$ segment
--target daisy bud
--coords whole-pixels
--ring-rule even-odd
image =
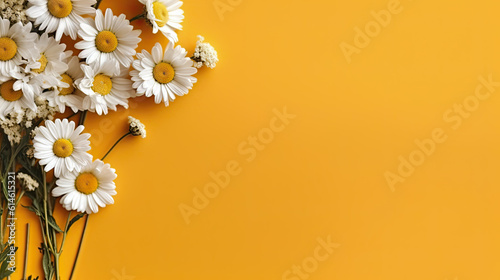
[[[130,116],[128,118],[129,125],[129,129],[130,133],[134,136],[141,136],[142,138],[146,138],[146,132],[145,125],[140,122],[141,121]]]
[[[200,35],[198,35],[199,40],[197,41],[196,45],[195,52],[192,58],[194,61],[194,67],[199,68],[201,68],[204,64],[208,67],[213,69],[219,61],[217,53],[213,46],[212,46],[208,43],[203,43],[204,39],[204,37]]]

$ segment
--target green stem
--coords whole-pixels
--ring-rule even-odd
[[[53,249],[54,248],[52,244],[50,235],[48,234],[50,233],[48,225],[49,225],[48,221],[47,208],[47,193],[46,178],[46,174],[45,172],[41,172],[43,173],[43,179],[44,197],[44,207],[45,225],[45,229],[48,243],[51,251],[54,252]]]
[[[53,214],[54,212],[53,208],[54,206],[55,200],[54,200],[52,195],[49,195],[48,198],[48,207],[49,213]],[[52,190],[55,184],[56,180],[54,179],[48,186],[47,190],[48,192],[46,193],[51,194],[52,192]]]
[[[102,1],[103,0],[97,0],[96,4],[95,5],[95,6],[96,11],[99,7]]]
[[[84,125],[87,115],[88,111],[86,109],[84,112],[83,110],[80,116],[79,125]]]
[[[9,216],[12,216],[12,218],[15,218],[17,207],[21,199],[24,195],[25,194],[25,190],[23,189],[19,195],[15,202],[14,210],[11,212],[12,211],[8,211],[8,207],[6,207],[6,209],[4,211],[6,215],[5,216],[5,221],[3,224],[4,227],[1,229],[3,229],[2,236],[7,236],[11,233],[7,234],[7,228],[8,224]],[[8,204],[6,205],[8,206]],[[3,243],[3,240],[2,241]]]
[[[25,254],[23,270],[23,274],[22,279],[24,280],[28,279],[26,277],[28,262],[29,247],[30,237],[30,225],[31,224],[27,223],[26,233],[25,248]]]
[[[66,238],[68,230],[68,228],[72,212],[73,211],[69,211],[68,217],[66,223],[65,230],[64,230],[62,242],[59,250],[58,254],[61,254],[62,252],[63,247],[65,243]]]
[[[16,148],[18,149],[13,150],[11,146],[11,157],[9,161],[4,175],[4,179],[7,178],[9,171],[10,168],[12,168],[14,172],[15,170],[15,160],[17,156],[21,149],[21,147]]]
[[[25,189],[22,189],[22,190],[15,203],[15,205],[16,209],[18,205],[22,197],[23,197],[25,193]]]
[[[8,211],[9,207],[9,205],[8,201],[10,201],[9,197],[6,197],[7,201],[3,212],[5,215],[4,222],[2,230],[2,245],[3,243],[3,237],[4,237],[8,236],[7,232],[7,228],[9,217],[11,211]],[[15,158],[16,157],[19,150],[19,147],[15,152],[12,148],[11,151],[11,158],[7,167],[6,174],[6,178],[9,178],[9,176],[11,172],[15,174]],[[7,184],[3,187],[7,187],[8,190],[8,182],[5,183]],[[12,218],[15,218],[15,207],[13,213],[14,217]]]
[[[82,111],[76,111],[78,112],[74,113],[67,117],[67,119],[69,119],[81,112]]]
[[[79,244],[77,253],[72,269],[69,279],[70,280],[72,280],[79,257],[86,231],[88,223],[89,217],[89,215],[87,214],[81,238]]]
[[[44,242],[45,247],[47,247],[47,240],[43,226],[43,222],[41,217],[39,217],[40,224],[43,240],[43,244]]]
[[[57,242],[56,231],[52,228],[50,228],[53,238],[54,246],[53,251],[55,266],[55,270],[56,280],[60,280],[60,276],[59,261],[60,254],[57,251]]]
[[[49,228],[52,235],[53,245],[53,249],[52,249],[54,257],[55,274],[56,280],[60,280],[60,270],[59,263],[60,255],[57,250],[57,233],[55,229],[51,227]],[[52,196],[49,196],[47,201],[48,209],[49,213],[53,214],[54,210],[53,209]],[[47,193],[50,194],[54,185],[55,181],[56,180],[53,180],[48,187],[48,189]]]
[[[145,18],[146,14],[145,10],[144,12],[140,13],[142,14],[137,15],[130,20],[130,22],[132,22],[139,19],[144,18]]]
[[[4,224],[3,219],[3,213],[2,214],[0,217],[0,251],[3,251],[4,247],[4,233],[3,228]],[[3,212],[5,212],[7,212],[5,208],[3,207],[5,207],[4,202],[5,202],[2,198],[2,206]]]
[[[116,146],[119,142],[129,135],[131,135],[131,132],[129,132],[127,133],[117,140],[115,143],[102,158],[101,160],[104,161],[104,160],[109,154]]]
[[[59,263],[59,256],[61,255],[57,254],[54,254],[55,271],[55,274],[56,280],[60,280]]]

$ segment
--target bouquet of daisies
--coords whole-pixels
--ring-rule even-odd
[[[90,134],[85,132],[85,120],[88,112],[103,116],[120,106],[128,109],[129,100],[138,96],[154,97],[155,104],[162,102],[167,106],[178,97],[187,94],[198,80],[194,76],[202,65],[213,69],[219,61],[215,49],[200,36],[192,56],[182,46],[175,46],[178,40],[177,33],[184,18],[181,0],[139,0],[145,9],[129,21],[124,14],[115,15],[110,8],[103,12],[98,8],[101,1],[89,0],[5,0],[0,3],[0,176],[2,190],[0,197],[0,280],[8,277],[16,270],[15,255],[18,248],[15,243],[15,211],[23,197],[28,198],[26,207],[38,217],[43,242],[40,248],[44,279],[60,279],[59,261],[68,232],[73,224],[85,217],[85,223],[81,238],[83,239],[90,215],[98,212],[100,208],[114,203],[116,170],[103,160],[120,141],[129,135],[146,137],[145,126],[137,119],[129,117],[129,129],[102,158],[94,158],[90,151]],[[170,41],[166,46],[156,43],[150,52],[146,50],[136,53],[141,33],[131,25],[131,20],[146,20],[154,34],[159,32]],[[67,212],[67,221],[61,225],[53,218],[57,200]],[[79,53],[75,56],[60,39],[69,35]],[[80,247],[70,273],[72,278],[77,263]],[[69,117],[61,117],[67,108],[71,111]],[[26,276],[26,265],[21,279],[33,279]]]

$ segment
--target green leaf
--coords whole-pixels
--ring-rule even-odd
[[[38,216],[42,217],[42,213],[36,208],[32,206],[25,206],[23,205],[21,206],[33,212]]]
[[[45,216],[43,212],[36,207],[34,206],[36,203],[34,199],[33,201],[33,205],[27,206],[21,205],[25,208],[33,212],[38,216],[41,217],[45,222]],[[62,233],[63,231],[57,224],[57,223],[53,217],[50,213],[47,213],[48,224],[55,230],[59,233]]]
[[[3,137],[0,150],[0,157],[2,164],[2,170],[0,170],[2,173],[2,174],[6,173],[7,167],[10,158],[11,150],[10,152],[11,147],[10,143],[6,134],[4,134]]]
[[[12,274],[15,270],[15,267],[11,270],[8,269],[8,263],[9,262],[5,261],[1,264],[0,269],[0,279],[2,279],[6,278]]]
[[[7,241],[4,245],[4,250],[5,251],[1,252],[0,257],[0,262],[2,262],[7,259],[7,255],[9,251],[8,248],[8,243]]]
[[[40,186],[43,184],[42,175],[38,166],[36,164],[35,166],[31,165],[32,161],[28,157],[26,153],[27,150],[29,146],[26,146],[26,148],[18,154],[17,159],[18,163],[20,163],[23,168],[20,172],[23,172],[28,174],[34,178],[39,184]]]
[[[40,213],[42,208],[43,210],[43,207],[40,207],[40,203],[42,203],[42,200],[38,194],[38,192],[34,191],[36,192],[26,192],[25,195],[31,199],[32,203],[32,205],[34,208],[39,210]]]
[[[63,232],[57,224],[57,223],[53,217],[50,213],[47,213],[48,221],[49,225],[55,230],[59,233],[62,233]]]
[[[72,218],[68,225],[68,229],[67,227],[66,232],[68,232],[72,225],[80,219],[85,216],[85,213],[79,213],[79,214]]]
[[[10,249],[11,246],[6,244],[6,246],[3,252],[1,254],[4,259],[5,258],[0,266],[0,279],[3,279],[9,276],[15,271],[15,267],[9,269],[9,265],[8,258],[7,259],[8,254],[11,250]],[[17,251],[18,247],[15,247],[13,252]],[[5,257],[3,257],[4,253],[5,255]]]
[[[53,269],[53,264],[51,260],[49,252],[47,247],[45,247],[43,251],[42,266],[43,264],[44,275],[51,275],[51,273]]]
[[[9,199],[9,196],[7,188],[8,184],[8,181],[6,181],[7,183],[2,186],[2,188],[3,194],[5,198],[8,202]]]

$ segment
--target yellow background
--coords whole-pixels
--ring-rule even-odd
[[[455,131],[443,118],[444,113],[474,93],[480,75],[500,81],[500,3],[496,1],[460,1],[400,0],[401,11],[348,63],[340,47],[342,41],[353,45],[357,27],[363,29],[373,18],[371,11],[387,10],[390,0],[325,1],[281,0],[276,1],[196,0],[184,2],[185,19],[179,35],[180,44],[192,53],[199,33],[218,49],[220,62],[215,70],[203,69],[196,75],[199,81],[189,95],[179,98],[168,107],[154,104],[152,99],[140,98],[132,102],[132,109],[114,112],[104,117],[89,114],[86,132],[92,132],[92,154],[98,159],[127,130],[126,117],[131,114],[147,125],[148,138],[128,138],[105,160],[118,170],[116,203],[91,217],[75,279],[168,279],[261,280],[282,279],[285,272],[314,254],[318,238],[328,238],[340,245],[307,279],[462,280],[491,280],[500,278],[499,174],[500,134],[500,98],[494,94],[486,100]],[[181,202],[192,206],[193,188],[201,189],[212,180],[208,173],[222,171],[231,159],[241,163],[242,171],[187,225],[178,209]],[[429,138],[434,128],[442,128],[448,137],[405,182],[397,184],[393,193],[383,175],[388,171],[396,173],[400,156],[406,157],[417,148],[414,140]],[[250,163],[238,150],[239,145],[268,126],[274,110],[284,108],[296,116]],[[63,279],[67,279],[82,226],[80,221],[70,232],[62,261]],[[102,5],[131,18],[140,12],[141,5],[135,0],[104,0]],[[29,274],[39,275],[38,222],[33,219]],[[144,22],[137,21],[133,24],[144,31],[139,49],[150,50],[156,41],[167,43],[161,34],[154,35]],[[223,21],[213,3],[233,3],[232,10],[223,13]],[[19,225],[18,239],[24,238],[24,225]],[[58,215],[59,224],[64,224],[65,215]],[[136,278],[119,277],[122,273]]]

